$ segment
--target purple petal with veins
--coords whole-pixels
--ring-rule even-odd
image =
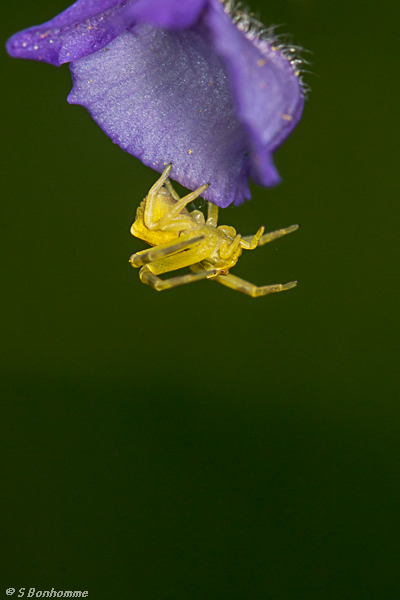
[[[128,0],[121,2],[110,0],[80,0],[48,23],[15,34],[6,45],[11,56],[39,60],[57,65],[70,61],[74,85],[68,100],[86,107],[93,118],[116,144],[160,173],[168,162],[173,162],[172,178],[192,190],[207,182],[211,184],[203,196],[221,207],[240,203],[251,197],[248,185],[249,176],[259,185],[270,187],[281,181],[273,162],[273,153],[289,135],[299,120],[303,109],[304,95],[298,71],[298,60],[292,60],[287,50],[261,34],[257,23],[243,13],[239,15],[228,10],[229,2],[217,0]]]

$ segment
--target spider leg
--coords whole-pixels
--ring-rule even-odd
[[[240,243],[241,245],[244,249],[249,249],[253,250],[254,249],[258,246],[264,232],[264,227],[261,227],[253,237],[249,236],[243,237]]]
[[[143,219],[144,223],[148,229],[152,230],[157,229],[158,223],[153,220],[154,212],[155,209],[157,196],[159,192],[163,185],[167,185],[167,181],[171,185],[169,182],[168,177],[172,169],[172,163],[169,163],[164,170],[160,177],[156,182],[150,189],[145,200]]]
[[[139,276],[142,282],[153,287],[156,291],[161,291],[182,285],[208,278],[214,277],[217,272],[216,270],[207,270],[201,269],[201,271],[195,273],[179,276],[164,280],[152,273],[146,264],[139,272]]]
[[[162,229],[172,222],[184,208],[188,204],[203,193],[207,189],[209,184],[205,184],[194,191],[180,199],[157,221],[153,221],[155,194],[152,192],[154,185],[152,189],[148,194],[144,216],[144,222],[149,230],[153,230]]]
[[[264,234],[260,239],[257,246],[261,246],[265,244],[297,230],[300,226],[296,224],[288,227],[280,229]],[[242,239],[247,242],[251,243],[253,236],[244,236]]]
[[[132,255],[129,260],[133,267],[140,267],[142,266],[175,254],[193,246],[204,240],[205,236],[204,233],[196,236],[190,235],[183,236],[159,246],[141,251]]]
[[[238,277],[231,274],[226,275],[220,275],[213,278],[213,280],[218,282],[230,288],[243,293],[252,297],[257,297],[291,289],[291,288],[296,287],[298,282],[294,281],[284,284],[276,284],[264,286],[257,286]],[[204,267],[199,264],[193,264],[190,268],[196,273],[200,272]]]
[[[190,212],[190,215],[191,219],[200,224],[204,224],[205,223],[204,216],[202,212],[198,210],[193,210],[195,211]],[[168,191],[174,199],[177,202],[181,201],[179,196],[173,187],[171,182],[168,178],[165,183],[165,186]]]
[[[222,241],[220,248],[220,254],[221,258],[225,259],[229,259],[234,253],[241,244],[241,235],[239,234],[235,236],[235,237],[231,244],[229,246],[225,240]]]
[[[149,196],[155,196],[167,180],[168,176],[172,169],[172,163],[169,163],[164,170],[160,177],[156,182],[150,189],[148,195]]]
[[[203,241],[192,245],[185,250],[150,263],[148,263],[149,269],[153,274],[158,275],[191,266],[204,260],[208,257],[213,250],[213,239],[212,239],[206,237]],[[215,269],[211,264],[208,269],[213,271]]]
[[[173,187],[171,182],[168,178],[165,182],[165,186],[173,198],[178,202],[180,199],[179,195],[177,193]]]
[[[262,286],[257,286],[238,277],[230,274],[227,275],[215,277],[215,280],[224,285],[230,288],[243,293],[252,297],[257,297],[291,289],[297,285],[297,281],[293,281],[285,284],[277,284]]]
[[[218,217],[218,206],[210,202],[208,202],[208,211],[206,224],[215,227],[217,227]]]
[[[204,184],[194,191],[187,195],[182,198],[156,222],[153,222],[149,227],[149,229],[161,229],[166,226],[170,222],[181,212],[184,207],[192,201],[199,196],[208,188],[209,184]]]

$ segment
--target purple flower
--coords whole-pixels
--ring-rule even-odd
[[[281,181],[271,156],[297,124],[302,112],[304,96],[295,48],[281,46],[274,38],[271,30],[262,30],[261,24],[226,0],[79,0],[48,23],[16,33],[6,44],[10,56],[37,60],[58,65],[69,61],[74,85],[67,101],[85,106],[93,118],[113,141],[160,173],[168,162],[174,163],[172,177],[189,189],[194,189],[207,182],[211,183],[204,197],[222,208],[251,198],[247,182],[250,176],[258,185],[269,187]]]

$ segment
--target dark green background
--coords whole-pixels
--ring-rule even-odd
[[[89,590],[89,598],[157,600],[331,600],[400,598],[400,522],[400,414],[398,345],[399,329],[399,130],[398,3],[301,0],[275,0],[251,3],[266,23],[284,23],[296,42],[312,50],[312,75],[305,76],[312,89],[301,123],[275,157],[284,182],[273,191],[253,187],[253,201],[222,212],[222,221],[249,235],[264,223],[269,230],[300,222],[301,231],[243,256],[234,272],[260,285],[299,279],[298,289],[255,300],[208,281],[161,293],[141,284],[127,257],[145,246],[128,234],[137,207],[157,175],[110,142],[83,108],[65,102],[71,86],[69,70],[1,56],[2,185],[1,220],[1,360],[3,466],[2,495],[3,588],[69,589]],[[45,21],[67,6],[66,0],[20,0],[2,7],[1,40],[22,28]]]

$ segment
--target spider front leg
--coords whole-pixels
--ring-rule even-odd
[[[148,229],[162,229],[170,224],[175,219],[185,206],[194,200],[209,188],[209,184],[204,184],[194,191],[180,199],[173,207],[163,215],[159,221],[153,223]]]
[[[151,231],[166,229],[169,226],[177,226],[178,231],[180,227],[180,222],[174,223],[179,214],[185,207],[188,204],[206,191],[210,184],[205,184],[184,197],[181,200],[173,188],[168,178],[170,172],[173,164],[169,164],[166,168],[158,181],[152,187],[147,196],[144,214],[144,222],[147,228]],[[161,188],[164,185],[176,202],[160,219],[154,221],[154,213],[157,200],[157,196]]]
[[[166,179],[165,184],[165,186],[168,191],[171,195],[177,202],[180,201],[180,197],[179,196],[173,187],[171,181],[168,179]]]
[[[217,270],[206,270],[202,269],[198,272],[190,274],[179,276],[164,280],[152,273],[146,264],[139,272],[139,276],[142,282],[153,287],[156,291],[161,291],[182,285],[209,278],[215,277]]]

